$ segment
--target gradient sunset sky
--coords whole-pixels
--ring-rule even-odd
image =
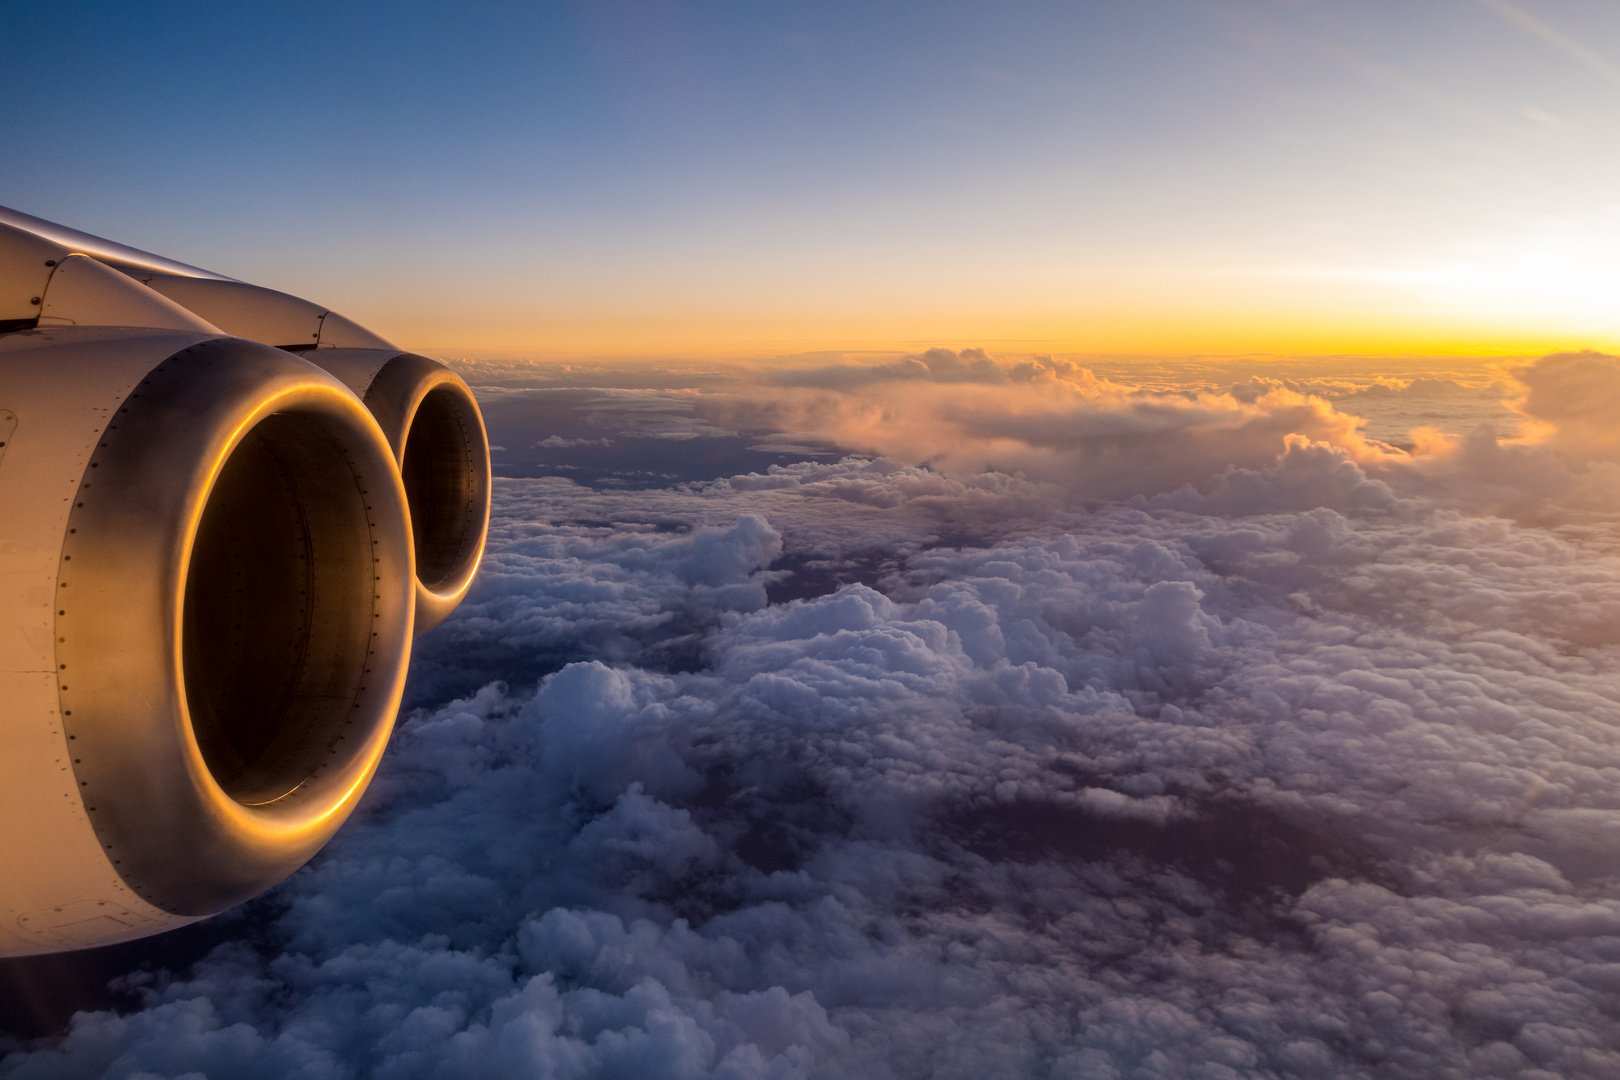
[[[0,159],[0,204],[326,303],[415,350],[535,356],[712,355],[957,346],[1078,354],[1511,354],[1620,346],[1620,6],[1606,0],[1368,0],[1364,2],[918,3],[275,3],[8,4],[0,28],[11,45],[0,83],[13,135]]]

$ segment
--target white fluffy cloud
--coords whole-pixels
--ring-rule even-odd
[[[1095,453],[1094,432],[1164,424],[1164,445],[1207,455],[1175,485],[1170,453],[1146,456],[1149,480],[1109,503],[1056,470],[1021,478],[868,460],[799,465],[673,490],[599,492],[558,479],[501,482],[489,565],[470,603],[420,645],[416,699],[362,812],[314,863],[277,890],[271,928],[175,976],[146,982],[138,1012],[80,1014],[65,1039],[0,1061],[5,1080],[52,1077],[1437,1077],[1614,1077],[1620,1062],[1620,547],[1603,448],[1567,431],[1538,445],[1502,445],[1486,434],[1416,459],[1369,449],[1328,405],[1296,397],[1164,406],[1066,400],[1020,426],[1006,408],[983,420],[983,384],[950,407],[1036,452]],[[1567,362],[1554,358],[1524,373],[1526,414],[1558,423]]]

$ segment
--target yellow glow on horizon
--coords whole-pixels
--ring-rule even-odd
[[[977,347],[1012,353],[1103,353],[1127,356],[1206,355],[1342,355],[1518,356],[1585,348],[1620,352],[1620,332],[1573,332],[1555,318],[1531,321],[1410,310],[1372,314],[1293,308],[1227,308],[1189,303],[1181,308],[1115,308],[1110,311],[916,314],[877,319],[855,316],[812,318],[785,313],[775,318],[632,316],[610,319],[554,315],[535,320],[488,319],[458,326],[437,325],[420,317],[375,320],[379,330],[400,344],[424,353],[528,355],[537,359],[645,356],[732,358],[821,351],[915,351],[934,346]]]

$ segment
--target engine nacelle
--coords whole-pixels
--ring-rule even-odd
[[[380,425],[394,452],[405,488],[415,546],[417,635],[438,625],[462,602],[479,567],[488,528],[491,495],[488,439],[479,408],[468,385],[448,367],[429,358],[392,349],[322,348],[299,353],[335,376],[360,397]]]
[[[489,508],[488,455],[481,417],[466,385],[441,365],[358,335],[349,349],[247,340],[139,279],[195,269],[55,227],[0,214],[0,740],[0,956],[83,948],[151,934],[215,913],[260,893],[307,861],[348,817],[377,767],[398,710],[416,622],[440,620],[459,602],[480,561]],[[197,270],[198,281],[255,288]]]

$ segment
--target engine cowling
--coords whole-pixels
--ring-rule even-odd
[[[300,355],[342,380],[367,406],[387,437],[403,480],[412,524],[416,571],[416,634],[424,633],[443,621],[464,599],[480,564],[488,528],[491,492],[488,440],[481,413],[468,385],[444,364],[419,355],[388,349],[333,348],[303,351]]]
[[[350,814],[378,765],[398,708],[419,610],[442,619],[466,590],[481,554],[488,513],[488,456],[476,402],[448,369],[390,348],[292,350],[242,337],[140,281],[127,264],[0,219],[0,739],[0,956],[57,951],[140,937],[205,917],[262,892],[312,857]],[[147,255],[165,273],[179,265]]]

